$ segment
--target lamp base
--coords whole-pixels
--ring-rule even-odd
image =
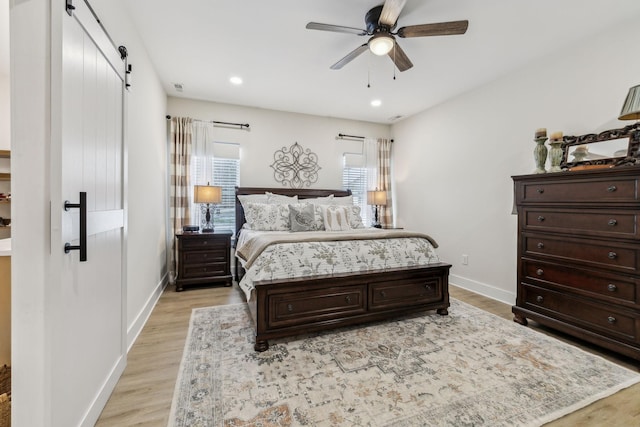
[[[212,228],[202,228],[201,232],[204,233],[213,233],[214,231],[214,229]]]
[[[377,228],[382,228],[382,225],[380,224],[373,224],[372,227]]]

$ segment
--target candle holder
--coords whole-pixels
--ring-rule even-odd
[[[541,174],[546,172],[545,166],[547,157],[548,150],[544,143],[548,140],[546,136],[537,136],[534,140],[537,144],[534,149],[534,157],[536,165],[535,173]]]
[[[562,148],[561,148],[563,141],[562,139],[551,139],[549,143],[551,147],[549,151],[549,156],[551,165],[550,172],[558,172],[562,171],[560,165],[562,160],[563,154]]]

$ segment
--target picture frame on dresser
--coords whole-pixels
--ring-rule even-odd
[[[629,164],[637,164],[640,160],[640,121],[622,128],[608,130],[598,133],[593,133],[576,136],[564,136],[562,146],[563,154],[560,169],[573,171],[582,169],[605,168]]]

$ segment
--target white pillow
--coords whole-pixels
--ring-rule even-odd
[[[356,205],[348,206],[349,210],[349,215],[350,213],[349,219],[351,228],[354,229],[365,228],[365,227],[362,220],[361,213],[361,207]]]
[[[334,195],[332,193],[331,195],[323,197],[309,198],[301,199],[302,202],[307,203],[317,204],[324,205],[328,205],[332,204],[332,200],[334,199]]]
[[[295,196],[288,196],[266,192],[267,199],[267,203],[274,204],[293,204],[298,203],[298,199],[297,195]]]
[[[244,210],[245,208],[246,211],[246,205],[249,203],[267,203],[268,201],[267,195],[266,193],[264,194],[259,194],[241,195],[237,195],[237,197],[241,204]]]
[[[349,196],[339,197],[335,197],[331,200],[331,204],[334,205],[342,205],[340,206],[349,205],[353,205],[353,196],[351,195]]]
[[[289,209],[288,205],[284,204],[252,203],[248,203],[244,209],[245,213],[246,223],[251,230],[270,231],[289,231],[290,227]]]
[[[329,206],[323,206],[323,217],[325,230],[330,231],[345,231],[351,229],[349,217],[350,218],[349,207],[345,206],[327,205]]]

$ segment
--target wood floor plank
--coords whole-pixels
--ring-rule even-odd
[[[167,287],[134,345],[129,352],[127,366],[96,425],[100,427],[146,426],[153,427],[167,425],[175,384],[187,334],[191,312],[193,308],[239,303],[244,301],[243,295],[235,283],[232,287],[217,287],[188,290],[176,293],[173,286]],[[625,426],[640,425],[640,383],[548,424],[555,427],[592,426]],[[529,321],[529,327],[577,346],[637,372],[640,366],[638,362],[580,341]],[[512,320],[511,306],[451,285],[451,296],[506,319]]]

